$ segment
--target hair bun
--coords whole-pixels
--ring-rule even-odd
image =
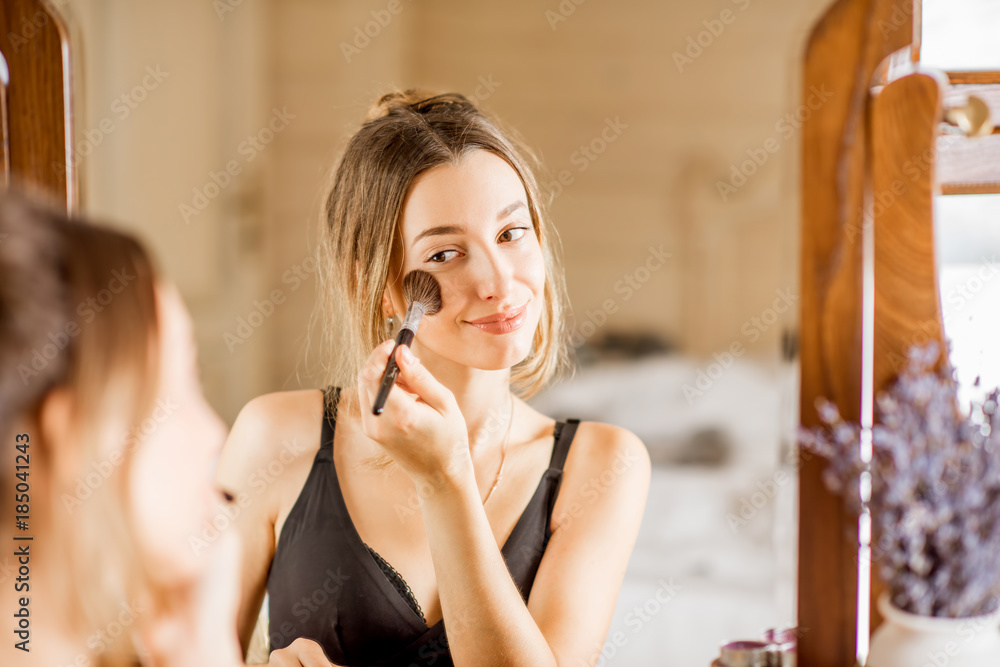
[[[457,93],[434,94],[425,90],[412,88],[402,91],[398,90],[382,95],[376,103],[371,106],[366,115],[365,122],[372,121],[389,115],[399,109],[407,109],[421,113],[439,105],[456,106],[465,110],[475,110],[475,105],[464,96]]]
[[[380,118],[388,115],[397,109],[409,107],[430,96],[432,96],[416,89],[410,89],[403,91],[395,91],[382,95],[376,103],[372,105],[365,117],[366,122]]]

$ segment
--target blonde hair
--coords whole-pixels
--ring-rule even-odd
[[[381,300],[393,267],[399,267],[402,255],[400,225],[405,199],[415,177],[439,165],[457,164],[465,154],[477,149],[489,151],[511,165],[526,190],[529,211],[543,254],[545,266],[544,306],[529,355],[511,369],[511,389],[522,398],[529,398],[571,366],[566,324],[568,302],[557,233],[549,218],[536,175],[541,169],[541,162],[516,134],[479,110],[470,100],[457,92],[434,95],[414,89],[386,93],[370,108],[361,127],[350,139],[333,175],[321,221],[320,306],[317,311],[323,319],[323,353],[329,384],[352,386],[364,360],[386,336]]]
[[[114,470],[115,450],[125,449],[129,428],[151,413],[157,392],[159,375],[159,336],[154,287],[155,271],[148,254],[133,237],[65,217],[63,213],[9,192],[0,197],[0,229],[16,244],[41,261],[32,266],[19,266],[12,246],[0,254],[0,282],[5,282],[21,269],[45,286],[44,299],[31,305],[0,294],[5,318],[14,321],[33,310],[38,327],[17,337],[0,335],[5,376],[23,377],[31,399],[18,410],[38,417],[47,394],[55,388],[69,392],[75,452],[66,451],[67,443],[32,439],[39,467],[52,476],[56,457],[79,459],[75,480],[49,484],[49,552],[65,557],[61,567],[49,573],[65,596],[62,601],[67,631],[84,636],[115,624],[122,605],[155,593],[143,568],[131,523],[128,487],[130,455],[125,451],[118,470]],[[135,664],[137,653],[124,632],[109,645],[103,645],[95,664],[111,666]],[[102,465],[112,466],[112,472],[92,486],[86,476]],[[39,370],[32,363],[34,352],[43,350],[50,363]],[[76,491],[82,483],[90,492],[81,500]],[[117,272],[118,284],[110,288]],[[49,247],[37,247],[43,240]]]

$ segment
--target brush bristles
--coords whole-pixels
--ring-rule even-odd
[[[420,270],[413,270],[404,276],[402,287],[404,299],[409,303],[416,301],[425,305],[427,315],[434,315],[442,308],[442,300],[440,286],[437,280],[430,273]]]

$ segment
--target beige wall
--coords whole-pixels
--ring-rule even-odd
[[[482,96],[481,102],[538,149],[554,178],[563,170],[573,177],[551,207],[562,242],[572,303],[579,323],[611,299],[616,309],[606,327],[650,330],[703,357],[741,341],[754,354],[775,354],[781,327],[795,327],[796,313],[790,309],[753,345],[740,327],[772,305],[777,289],[797,293],[798,133],[785,138],[775,124],[799,105],[800,56],[808,28],[827,1],[656,2],[652,0],[476,3],[451,0],[400,0],[401,10],[348,62],[341,47],[390,2],[331,2],[327,0],[238,0],[137,3],[120,0],[68,0],[84,38],[86,80],[80,126],[89,129],[110,112],[112,101],[141,82],[148,65],[171,72],[84,161],[86,209],[135,229],[153,245],[167,273],[181,286],[195,317],[208,396],[227,420],[254,394],[314,384],[300,361],[313,299],[314,275],[307,272],[325,175],[371,101],[390,87],[416,85]],[[723,202],[715,185],[773,136],[778,147],[743,187]],[[188,224],[179,209],[234,159],[241,173]],[[673,254],[627,301],[615,284],[644,264],[653,245]],[[246,341],[234,346],[225,337],[276,289],[283,300]],[[295,117],[249,162],[240,143],[267,126],[276,107]],[[725,10],[732,12],[699,56],[679,71],[673,57]],[[581,161],[579,147],[599,137],[609,118],[626,126],[598,158]],[[553,28],[549,17],[562,6],[576,8]]]

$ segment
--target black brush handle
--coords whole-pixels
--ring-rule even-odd
[[[402,328],[396,338],[396,342],[390,355],[382,377],[378,393],[373,406],[373,415],[379,415],[383,412],[384,406],[390,391],[400,371],[395,359],[397,348],[401,345],[410,346],[415,334],[409,327]]]

